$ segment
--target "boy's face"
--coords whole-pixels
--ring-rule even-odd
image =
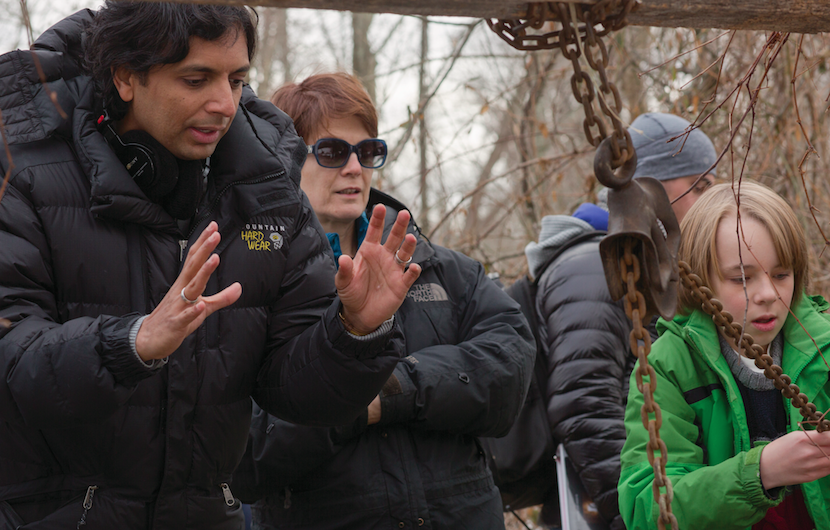
[[[121,134],[133,130],[143,130],[151,135],[179,159],[190,160],[204,159],[213,153],[219,141],[228,130],[235,115],[241,96],[244,79],[250,67],[246,40],[241,31],[230,32],[217,41],[208,41],[195,37],[190,37],[190,50],[186,58],[180,62],[155,67],[146,73],[143,84],[138,74],[123,68],[117,68],[114,74],[114,83],[122,99],[129,104],[128,114],[117,124]]]
[[[715,297],[722,302],[725,310],[732,314],[734,321],[742,325],[746,333],[752,336],[755,342],[766,349],[783,327],[789,313],[788,309],[792,302],[794,293],[794,271],[781,265],[770,233],[759,221],[747,216],[742,216],[742,239],[738,241],[736,213],[721,219],[716,236],[716,248],[720,271],[715,270],[713,265],[709,273]],[[745,292],[741,270],[742,261],[747,288]],[[734,349],[738,350],[735,344],[731,344]],[[744,324],[744,311],[747,319]]]

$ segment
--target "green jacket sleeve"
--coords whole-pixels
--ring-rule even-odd
[[[667,444],[668,460],[666,468],[673,490],[672,510],[681,528],[699,528],[742,529],[747,528],[764,517],[768,508],[776,505],[782,500],[783,491],[774,499],[765,495],[760,481],[759,463],[762,447],[757,447],[745,452],[741,452],[716,464],[709,465],[703,441],[710,436],[718,436],[718,432],[702,433],[702,421],[686,402],[683,392],[676,380],[677,375],[670,370],[663,370],[658,362],[655,367],[657,375],[657,387],[655,399],[662,412],[661,439]],[[640,410],[645,400],[636,385],[636,366],[631,379],[625,418],[627,436],[621,456],[621,475],[618,492],[621,513],[628,530],[656,529],[660,511],[653,494],[653,470],[647,459],[648,432],[642,423]],[[682,340],[666,337],[661,345],[670,346],[671,355],[678,355],[688,348]],[[724,429],[724,435],[732,436],[731,431]]]

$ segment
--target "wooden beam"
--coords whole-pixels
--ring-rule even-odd
[[[526,12],[526,3],[500,0],[332,0],[171,0],[176,2],[191,3],[260,6],[267,7],[326,9],[344,11],[376,13],[389,13],[403,15],[434,16],[462,16],[478,18],[496,18],[511,19],[523,16]],[[170,1],[168,0],[150,0],[154,1]]]
[[[640,0],[640,5],[629,15],[629,24],[641,26],[710,28],[777,31],[801,33],[830,32],[830,1],[826,0]],[[526,15],[528,2],[496,0],[174,0],[182,2],[264,6],[287,8],[306,8],[409,15],[460,16],[487,18],[516,19]],[[568,2],[592,4],[596,1],[563,0]]]
[[[628,17],[631,25],[669,27],[709,28],[776,31],[800,33],[813,33],[830,32],[830,3],[826,0],[641,0],[641,6]]]

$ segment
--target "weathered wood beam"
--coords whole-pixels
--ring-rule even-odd
[[[826,0],[640,0],[640,5],[629,17],[629,24],[641,26],[704,28],[780,31],[802,33],[830,32],[830,1]],[[408,15],[456,16],[510,19],[521,18],[526,14],[527,2],[496,0],[174,0],[184,2],[266,6],[286,8],[307,8],[362,12],[403,14]],[[580,0],[563,0],[578,4]],[[595,3],[595,0],[588,0],[580,3]]]
[[[629,16],[629,23],[633,25],[667,27],[712,28],[748,30],[760,30],[802,33],[820,33],[830,31],[830,2],[826,0],[641,0],[641,6]]]
[[[526,4],[512,0],[391,0],[148,0],[152,1],[172,1],[186,3],[241,5],[287,8],[305,8],[374,13],[387,13],[403,15],[442,16],[465,16],[479,18],[500,18],[504,19],[522,17],[526,12]],[[563,0],[575,2],[579,0]],[[592,0],[585,3],[595,3]]]

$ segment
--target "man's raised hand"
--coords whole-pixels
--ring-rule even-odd
[[[417,241],[414,235],[405,233],[411,216],[408,211],[400,211],[385,243],[381,244],[386,207],[377,204],[373,210],[365,238],[353,260],[347,255],[340,256],[338,273],[335,277],[335,284],[343,306],[342,315],[351,331],[358,334],[369,334],[394,314],[403,302],[409,289],[420,275],[421,269],[417,263],[407,266],[413,255]]]
[[[237,281],[213,296],[202,296],[208,280],[219,264],[219,256],[213,253],[220,241],[217,223],[211,222],[191,247],[180,274],[158,306],[145,318],[136,337],[136,349],[140,357],[145,361],[167,357],[177,349],[188,335],[195,331],[210,314],[235,302],[242,294],[242,287]]]

